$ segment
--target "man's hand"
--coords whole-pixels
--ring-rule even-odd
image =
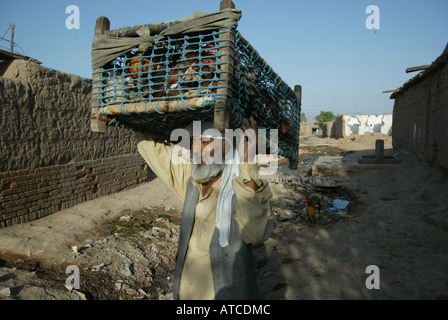
[[[244,133],[240,135],[240,142],[238,148],[239,155],[240,161],[244,162],[253,163],[256,154],[258,138],[258,133],[257,124],[252,115],[248,121],[245,117],[244,120],[243,131]]]
[[[241,162],[248,163],[254,163],[254,159],[256,154],[258,139],[258,133],[257,124],[252,115],[248,121],[245,117],[244,121],[243,132],[240,136],[240,140],[238,148],[239,156]],[[259,190],[259,187],[251,177],[249,181],[244,180],[246,185],[255,191]]]

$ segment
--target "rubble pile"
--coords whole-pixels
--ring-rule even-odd
[[[66,264],[76,265],[80,267],[82,276],[80,286],[93,295],[95,299],[170,299],[169,285],[174,265],[177,246],[179,237],[180,219],[180,213],[173,207],[160,207],[158,208],[145,208],[136,212],[124,211],[122,216],[99,227],[95,234],[85,240],[86,245],[76,249],[67,257]],[[109,278],[108,285],[109,289],[106,296],[102,295],[95,286],[99,278]]]

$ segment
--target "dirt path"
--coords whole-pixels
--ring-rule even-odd
[[[344,177],[344,187],[328,189],[279,183],[270,184],[274,194],[272,209],[275,226],[272,237],[261,246],[254,249],[260,263],[257,273],[262,299],[448,299],[448,268],[447,249],[448,202],[446,198],[448,182],[438,171],[419,164],[412,156],[405,156],[402,164],[377,170],[367,170]],[[136,188],[84,203],[30,223],[0,230],[0,299],[171,299],[169,284],[177,246],[179,218],[182,203],[156,178]],[[301,175],[309,168],[309,157],[324,155],[327,149],[317,146],[328,146],[343,152],[373,152],[375,135],[342,139],[308,138],[301,142]],[[336,212],[326,211],[315,224],[304,221],[302,212],[305,194],[320,198],[323,210],[330,207],[333,199],[340,198],[350,201],[349,207]],[[66,265],[77,265],[80,270],[80,289],[69,291],[64,285],[68,276],[65,272]],[[378,266],[380,289],[366,289],[366,268],[371,265]],[[385,136],[385,149],[391,149],[391,139]],[[263,257],[267,258],[267,264],[262,263]],[[77,252],[73,251],[72,246],[77,246]]]
[[[348,214],[337,223],[324,227],[311,227],[292,234],[288,241],[269,239],[265,245],[265,250],[270,258],[266,268],[274,274],[260,282],[264,299],[448,299],[448,249],[446,245],[448,238],[448,233],[445,229],[448,221],[448,204],[445,198],[448,185],[446,179],[442,179],[421,168],[409,158],[401,168],[393,168],[360,174],[351,178],[346,189],[351,195],[351,203],[348,208]],[[372,264],[379,268],[380,289],[367,289],[365,284],[370,272],[366,274],[366,268]]]

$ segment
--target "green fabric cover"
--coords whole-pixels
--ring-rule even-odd
[[[139,52],[146,52],[150,50],[154,43],[154,39],[150,34],[149,27],[145,26],[136,31],[139,37],[115,37],[103,35],[96,35],[93,40],[91,53],[92,63],[92,69],[94,70],[102,67],[119,57],[137,47]],[[160,35],[165,36],[181,35],[191,33],[209,31],[227,27],[235,29],[242,15],[240,10],[232,9],[227,9],[214,13],[205,13],[197,11],[193,14],[171,22],[177,22],[173,26],[169,27],[161,32]]]

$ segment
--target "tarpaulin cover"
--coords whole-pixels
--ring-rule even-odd
[[[149,27],[144,26],[137,30],[138,37],[115,37],[103,35],[96,35],[93,40],[91,53],[92,61],[92,69],[94,70],[104,66],[119,57],[137,47],[140,52],[146,52],[154,45],[154,39],[150,34]],[[234,9],[228,9],[214,13],[204,13],[198,11],[190,15],[172,22],[177,22],[161,32],[160,36],[169,36],[186,34],[191,33],[209,31],[227,27],[236,29],[238,22],[241,18],[241,11]]]

